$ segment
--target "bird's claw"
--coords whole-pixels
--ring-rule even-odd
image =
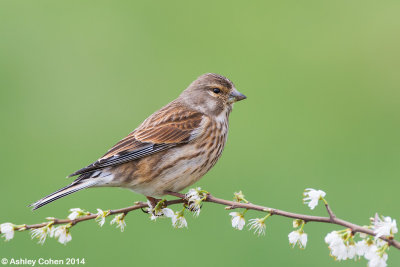
[[[150,214],[156,217],[159,217],[165,215],[162,213],[162,209],[166,207],[166,203],[165,205],[166,199],[158,199],[151,197],[147,197],[147,198],[149,201],[149,206],[146,210],[142,208],[142,211],[146,213]]]

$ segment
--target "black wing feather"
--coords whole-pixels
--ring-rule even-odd
[[[139,149],[133,151],[125,152],[120,153],[108,158],[104,158],[97,161],[92,164],[73,173],[68,176],[69,177],[84,174],[98,170],[103,169],[107,167],[119,165],[127,162],[148,156],[153,154],[167,149],[177,145],[178,144],[157,144],[147,143],[146,145]]]

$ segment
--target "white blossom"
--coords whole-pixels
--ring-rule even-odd
[[[381,256],[377,256],[368,261],[368,267],[386,267],[387,265],[386,260],[387,262],[388,256],[386,253]]]
[[[193,198],[198,199],[196,198],[200,198],[200,194],[198,193],[202,190],[201,189],[200,187],[196,187],[198,188],[193,188],[188,191],[188,193],[186,193],[185,197],[188,201],[189,200]]]
[[[369,250],[365,253],[364,257],[368,260],[369,260],[368,265],[368,267],[386,267],[387,265],[386,260],[387,262],[388,256],[385,252],[383,252],[379,251],[379,247],[378,247],[375,245],[371,245]]]
[[[151,220],[155,220],[158,218],[162,217],[171,218],[172,223],[173,227],[178,228],[180,228],[187,227],[187,223],[185,218],[184,215],[183,211],[179,212],[174,212],[172,209],[168,208],[164,208],[159,210],[153,209],[152,211]]]
[[[194,216],[197,217],[199,216],[201,209],[201,204],[202,200],[201,199],[197,199],[192,202],[190,202],[188,207],[190,211],[192,211]]]
[[[201,205],[203,200],[203,196],[200,193],[201,188],[199,187],[195,189],[190,189],[188,193],[185,196],[185,197],[188,201],[188,207],[190,211],[192,211],[194,216],[199,216],[201,209]]]
[[[159,216],[156,215],[152,213],[150,217],[150,218],[152,221],[156,221],[156,220]],[[161,216],[161,215],[160,214],[160,216]]]
[[[347,247],[347,255],[348,259],[353,259],[356,255],[356,247],[354,243],[353,244],[349,244]]]
[[[288,235],[289,241],[289,242],[293,247],[297,244],[298,244],[300,248],[305,248],[307,243],[307,234],[302,231],[293,231]]]
[[[105,217],[109,215],[109,211],[104,211],[101,209],[97,209],[97,218],[96,216],[95,220],[99,225],[101,227],[104,225],[105,221]]]
[[[378,248],[383,246],[387,244],[388,243],[384,241],[379,239],[372,240],[367,237],[366,238],[360,241],[359,241],[355,244],[356,250],[356,254],[361,257],[362,256],[366,256],[364,257],[369,258],[377,252]]]
[[[374,244],[370,246],[369,247],[369,248],[365,253],[364,257],[368,260],[370,260],[376,257],[377,255],[378,247]]]
[[[2,235],[5,239],[5,241],[7,241],[11,240],[14,236],[14,224],[10,223],[4,223],[0,225],[0,232],[4,235]]]
[[[368,250],[369,250],[369,246],[366,240],[360,240],[362,241],[358,241],[355,245],[355,250],[357,255],[361,257],[362,255],[363,257]]]
[[[150,219],[154,221],[159,218],[161,217],[165,217],[170,218],[172,219],[175,215],[174,211],[168,208],[163,208],[158,210],[154,209],[152,210]]]
[[[325,242],[329,245],[335,245],[339,243],[343,243],[343,241],[341,237],[337,231],[333,231],[329,233],[328,233],[325,238]]]
[[[328,234],[325,238],[325,242],[329,244],[329,248],[331,252],[331,256],[335,257],[336,260],[357,259],[357,255],[359,257],[363,256],[369,261],[368,264],[369,267],[385,267],[387,266],[386,262],[388,257],[385,251],[388,247],[387,242],[379,239],[374,240],[370,237],[362,235],[363,240],[356,242],[354,242],[352,233],[350,229],[348,229],[341,231],[334,231]]]
[[[187,222],[184,216],[183,212],[177,212],[172,218],[172,223],[173,227],[178,228],[188,227],[187,226]]]
[[[45,241],[47,236],[48,236],[52,237],[54,233],[54,230],[52,225],[46,225],[46,226],[34,229],[31,229],[31,239],[36,238],[39,240],[38,243],[43,245]]]
[[[330,233],[325,237],[325,241],[329,246],[329,248],[331,252],[331,255],[337,259],[338,260],[346,260],[348,257],[348,249],[346,245],[345,246],[344,241],[341,235],[336,231],[334,231]]]
[[[72,237],[69,230],[69,226],[65,225],[63,225],[54,229],[54,237],[57,238],[58,238],[58,242],[59,242],[62,244],[67,245],[65,244],[72,240]]]
[[[173,218],[175,216],[175,212],[172,209],[168,208],[165,208],[161,209],[161,211],[162,215],[168,218]]]
[[[265,222],[265,218],[256,218],[254,219],[250,219],[249,222],[248,227],[249,225],[249,230],[253,230],[254,228],[254,233],[258,235],[258,236],[263,235],[265,235],[266,227]]]
[[[245,224],[245,219],[243,213],[237,212],[232,212],[228,214],[233,217],[232,218],[231,217],[232,227],[239,230],[242,230]]]
[[[158,209],[156,205],[156,207],[153,207],[150,201],[147,201],[148,207],[147,212],[151,214],[150,219],[154,221],[160,217],[164,216],[165,217],[171,218],[176,215],[175,214],[174,211],[168,208],[166,208]]]
[[[331,255],[336,258],[336,260],[342,261],[340,260],[346,260],[348,257],[348,250],[344,243],[342,242],[343,243],[339,243],[334,246],[331,246],[329,247],[331,251]]]
[[[311,188],[307,188],[303,194],[304,196],[304,200],[303,198],[304,203],[308,205],[312,210],[318,205],[318,201],[325,197],[326,193],[324,191],[320,190],[316,190]]]
[[[72,208],[74,209],[70,209],[70,213],[71,212],[68,217],[71,220],[75,220],[77,218],[87,214],[87,212],[79,208]]]
[[[329,246],[331,256],[335,257],[336,260],[341,260],[352,259],[356,257],[356,255],[361,255],[364,248],[361,245],[361,243],[358,244],[354,243],[353,237],[350,229],[346,229],[346,230],[338,232],[339,231],[333,231],[325,237],[325,241]]]
[[[152,213],[151,211],[151,214],[150,219],[153,221],[155,221],[159,218],[163,216],[162,212],[160,211],[162,210],[155,211],[154,209]]]
[[[382,219],[377,216],[373,222],[373,227],[375,235],[376,233],[376,238],[378,238],[382,236],[390,236],[398,232],[398,229],[396,224],[396,220],[393,220],[389,217],[382,217]]]
[[[161,216],[161,212],[159,211],[157,212],[150,201],[148,199],[147,203],[148,207],[147,209],[147,213],[151,214],[151,215],[150,219],[152,220],[156,220],[158,216]]]
[[[119,227],[122,233],[123,232],[126,225],[125,221],[124,217],[125,219],[125,214],[123,213],[116,215],[110,222],[111,225],[116,224],[118,229]]]

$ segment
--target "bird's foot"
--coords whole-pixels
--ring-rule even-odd
[[[156,207],[159,202],[163,200],[155,198],[148,196],[146,196],[146,197],[150,203],[152,207],[150,208],[152,208]]]
[[[162,211],[162,209],[166,207],[165,203],[166,201],[166,199],[158,199],[151,197],[147,196],[145,197],[149,200],[149,204],[150,204],[148,209],[147,212],[148,213],[152,215],[152,218],[155,218],[164,215]]]
[[[166,207],[165,201],[166,203],[166,199],[161,199],[163,200],[159,200],[157,204],[155,205],[154,210],[159,211]]]

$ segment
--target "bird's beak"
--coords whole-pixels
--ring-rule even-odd
[[[246,99],[247,97],[238,91],[236,90],[238,89],[234,88],[229,97],[229,102],[232,103]]]

